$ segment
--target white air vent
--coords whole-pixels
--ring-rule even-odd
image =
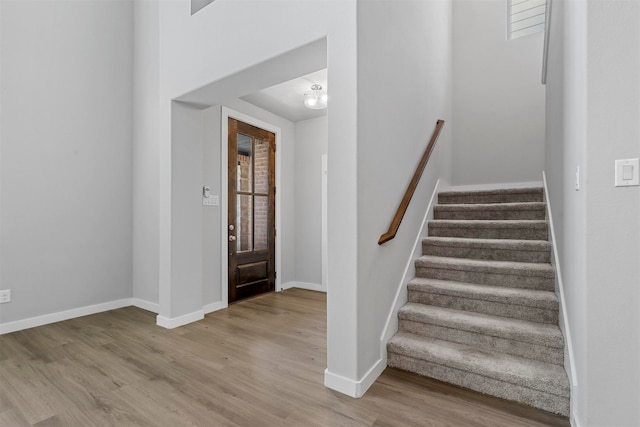
[[[507,0],[508,9],[507,12],[507,39],[513,39],[538,32],[544,31],[545,26],[546,4],[546,0]]]

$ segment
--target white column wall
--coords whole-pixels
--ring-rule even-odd
[[[328,126],[330,175],[329,180],[329,243],[336,249],[330,253],[328,261],[333,292],[328,299],[328,369],[342,377],[355,379],[357,354],[355,313],[356,263],[356,147],[356,32],[355,1],[257,2],[239,0],[232,2],[215,2],[191,16],[188,1],[164,1],[159,3],[158,19],[159,47],[158,99],[155,104],[151,96],[145,98],[150,102],[135,105],[137,117],[150,117],[159,112],[157,139],[151,129],[137,131],[136,145],[143,148],[135,164],[149,179],[154,168],[158,170],[158,180],[144,179],[137,181],[138,206],[159,206],[158,234],[137,233],[137,258],[142,264],[157,265],[159,287],[158,298],[161,318],[174,319],[193,314],[198,304],[189,302],[197,287],[174,282],[179,277],[175,270],[202,269],[201,261],[194,261],[197,255],[185,256],[179,252],[193,250],[178,244],[178,237],[185,232],[185,224],[174,220],[183,216],[181,205],[171,191],[177,176],[186,173],[185,166],[172,157],[177,141],[173,139],[171,100],[300,46],[327,37],[327,62],[330,66],[328,85],[332,88],[331,119]],[[146,275],[141,271],[139,275],[142,290],[155,279],[151,275]],[[145,71],[137,69],[139,79],[145,79]],[[178,260],[185,260],[189,265],[180,265]],[[266,22],[270,27],[260,33]],[[232,99],[246,94],[234,93]],[[135,224],[144,220],[141,214]],[[154,126],[150,121],[141,126]],[[201,307],[203,296],[200,288]]]
[[[367,381],[373,372],[381,372],[386,362],[380,348],[381,335],[396,292],[438,177],[448,182],[451,177],[451,138],[453,125],[451,106],[451,2],[446,0],[433,1],[403,1],[401,8],[396,1],[359,1],[358,6],[358,142],[357,164],[358,180],[357,195],[358,265],[357,296],[358,326],[358,376]],[[437,119],[444,119],[446,124],[395,239],[381,246],[377,244],[380,235],[386,232],[434,129]],[[329,296],[333,290],[330,269]],[[333,154],[330,139],[329,158]],[[332,173],[332,166],[329,162],[329,177]]]

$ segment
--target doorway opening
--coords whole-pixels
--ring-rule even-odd
[[[228,303],[275,290],[275,236],[276,232],[275,223],[275,162],[276,140],[274,133],[230,117],[228,121],[228,215],[227,220],[228,236],[227,240],[228,266]]]

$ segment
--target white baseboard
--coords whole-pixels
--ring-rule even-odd
[[[360,380],[356,381],[330,372],[327,367],[325,370],[325,376],[324,383],[326,387],[351,397],[358,398],[362,397],[364,394],[375,381],[379,377],[386,367],[386,363],[384,363],[382,359],[379,359]]]
[[[203,310],[204,314],[208,314],[212,312],[214,312],[227,307],[222,301],[218,301],[218,302],[211,303],[204,306],[203,305]]]
[[[159,315],[156,318],[156,324],[167,329],[171,329],[176,328],[200,320],[204,318],[204,310],[198,310],[191,313],[172,318],[169,318]]]
[[[581,425],[578,420],[574,412],[571,412],[570,417],[570,425],[573,427],[581,427]]]
[[[306,282],[295,281],[292,281],[281,284],[279,291],[281,291],[292,288],[297,288],[311,290],[315,291],[326,292],[321,284],[312,283]]]
[[[482,184],[464,185],[460,185],[452,186],[449,191],[473,191],[494,190],[501,189],[522,188],[543,187],[543,181],[532,181],[530,182],[506,183]]]
[[[157,314],[161,311],[160,310],[159,304],[150,302],[150,301],[145,300],[137,298],[132,298],[131,301],[131,305]]]
[[[132,298],[124,298],[126,299],[117,300],[58,312],[24,319],[0,324],[0,335],[40,326],[102,312],[126,307],[132,305]]]

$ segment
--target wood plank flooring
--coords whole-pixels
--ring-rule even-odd
[[[293,289],[280,293],[270,293],[210,314],[202,321],[172,330],[156,327],[154,314],[134,307],[129,307],[0,336],[0,427],[34,426],[168,426],[492,426],[570,426],[567,419],[389,368],[361,399],[353,399],[323,387],[323,376],[326,360],[326,301],[323,293]]]

